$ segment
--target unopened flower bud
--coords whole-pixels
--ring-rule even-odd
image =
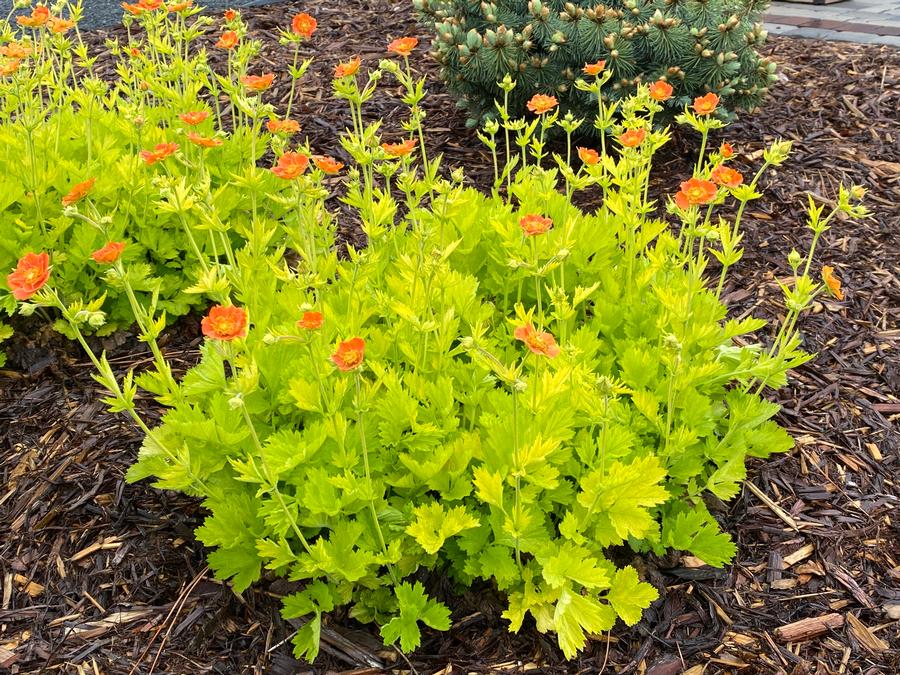
[[[456,183],[461,183],[464,181],[465,175],[464,169],[461,167],[456,167],[451,173],[451,179]]]
[[[474,348],[475,344],[474,338],[470,336],[465,336],[461,338],[459,342],[461,347],[466,350],[470,350]]]
[[[788,256],[788,263],[792,269],[796,271],[802,262],[802,256],[796,249],[792,249]]]
[[[859,185],[852,185],[850,188],[850,197],[858,201],[863,200],[867,193],[867,189],[863,186]]]

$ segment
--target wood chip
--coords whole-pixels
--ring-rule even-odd
[[[831,630],[835,630],[843,626],[845,620],[843,615],[836,613],[831,613],[822,616],[806,618],[774,629],[775,636],[779,641],[785,643],[802,642],[825,634]]]

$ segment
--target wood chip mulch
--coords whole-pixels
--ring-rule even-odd
[[[503,603],[489,588],[475,588],[452,602],[454,626],[448,634],[431,633],[409,661],[341,614],[331,617],[323,634],[323,652],[313,668],[292,659],[287,641],[297,626],[278,617],[279,581],[261,583],[240,597],[212,578],[192,531],[204,516],[195,499],[123,481],[124,472],[135,457],[140,436],[128,422],[105,412],[87,360],[36,318],[17,322],[8,368],[0,380],[0,673],[378,673],[384,667],[418,673],[514,672],[569,673],[684,673],[897,674],[900,670],[900,431],[900,53],[892,48],[774,38],[767,49],[781,65],[782,79],[764,108],[725,131],[749,170],[760,163],[761,146],[779,136],[796,141],[792,159],[763,182],[767,198],[754,204],[746,221],[746,251],[727,292],[735,315],[750,312],[774,320],[782,312],[776,279],[787,274],[786,254],[809,245],[802,210],[807,191],[830,199],[841,180],[867,186],[874,216],[863,222],[840,222],[824,237],[819,262],[834,265],[848,292],[845,302],[824,300],[802,321],[807,349],[819,356],[795,372],[787,387],[773,395],[783,407],[778,419],[798,440],[791,453],[752,464],[744,492],[730,504],[710,504],[740,545],[734,565],[715,571],[686,556],[635,559],[663,594],[637,626],[595,639],[575,662],[566,663],[551,639],[526,625],[518,635],[509,634],[499,614]],[[318,61],[305,81],[299,117],[316,151],[335,153],[337,132],[348,122],[344,107],[330,97],[330,72],[338,58],[360,53],[366,65],[376,64],[389,38],[418,33],[405,3],[352,0],[314,8],[320,27],[313,44]],[[491,165],[424,56],[413,63],[429,74],[429,143],[444,153],[447,166],[464,166],[475,185],[490,184]],[[290,53],[277,44],[277,32],[301,6],[290,3],[244,11],[255,35],[264,40],[263,61],[283,73]],[[659,157],[656,192],[669,193],[690,174],[692,144],[682,140]],[[171,329],[165,349],[181,372],[197,360],[197,319],[187,317]],[[405,112],[387,85],[368,109],[399,135]],[[139,367],[150,360],[132,338],[106,341],[116,368]],[[140,403],[151,420],[160,412],[146,399]],[[285,81],[273,94],[286,99]],[[91,37],[101,50],[104,33]]]

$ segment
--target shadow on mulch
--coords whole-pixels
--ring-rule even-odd
[[[823,300],[803,321],[807,349],[820,355],[794,373],[788,386],[772,396],[784,407],[778,419],[798,440],[792,453],[752,465],[746,491],[731,503],[711,505],[739,545],[735,563],[724,570],[713,570],[688,557],[634,559],[644,575],[661,589],[661,596],[638,625],[591,641],[576,661],[566,664],[552,640],[527,625],[517,636],[506,632],[501,600],[488,588],[472,589],[452,601],[454,625],[448,634],[431,633],[409,662],[341,614],[329,617],[320,658],[312,668],[293,660],[287,641],[297,626],[278,617],[280,581],[259,584],[240,597],[212,579],[192,531],[204,518],[196,499],[123,481],[141,438],[126,420],[106,413],[86,359],[37,319],[19,323],[0,392],[0,669],[15,673],[214,673],[381,672],[382,666],[427,673],[497,672],[598,673],[606,666],[616,673],[900,673],[900,533],[898,527],[900,344],[900,53],[889,48],[775,38],[767,49],[782,65],[783,78],[764,110],[725,130],[750,169],[761,162],[761,147],[778,136],[797,142],[790,162],[762,182],[767,197],[753,205],[745,220],[746,252],[726,291],[735,316],[752,313],[774,321],[782,311],[776,279],[788,270],[785,259],[792,246],[804,251],[809,239],[801,209],[807,192],[831,197],[842,180],[868,186],[874,216],[862,223],[838,222],[823,239],[819,260],[836,268],[848,291],[845,302]],[[298,116],[315,151],[335,154],[337,131],[348,122],[344,107],[330,97],[330,73],[337,57],[360,53],[368,66],[376,64],[388,39],[417,32],[405,5],[352,0],[337,7],[316,7],[320,28],[312,45],[323,49],[305,85]],[[466,166],[469,180],[482,187],[491,183],[491,162],[438,82],[433,64],[415,61],[430,74],[428,143],[444,153],[446,166]],[[301,5],[289,3],[245,12],[254,35],[264,40],[262,62],[283,73],[289,53],[277,44],[277,31]],[[196,362],[197,320],[187,317],[169,331],[165,351],[181,372]],[[690,174],[690,150],[664,150],[656,170],[656,194],[670,193]],[[399,134],[405,111],[386,85],[367,110]],[[116,368],[140,367],[150,361],[133,339],[106,342]],[[779,628],[805,618],[796,642],[788,643]],[[140,403],[151,421],[160,413],[149,400]],[[272,95],[286,100],[286,81]],[[104,33],[91,37],[102,50]]]

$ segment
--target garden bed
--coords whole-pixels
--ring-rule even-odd
[[[743,156],[753,157],[777,135],[796,141],[789,163],[762,182],[768,197],[745,218],[746,252],[731,281],[737,289],[728,304],[771,320],[781,306],[775,274],[785,274],[787,252],[807,241],[801,208],[807,192],[832,196],[841,180],[866,185],[873,216],[863,222],[837,222],[824,240],[822,260],[838,269],[848,292],[843,304],[824,299],[803,321],[807,350],[819,352],[818,359],[798,369],[776,400],[784,407],[778,419],[798,441],[792,453],[752,466],[748,487],[730,504],[709,504],[739,545],[736,561],[723,572],[677,556],[634,560],[646,578],[665,591],[636,627],[593,641],[574,663],[565,663],[554,642],[527,624],[517,636],[507,633],[500,604],[486,587],[449,601],[455,625],[448,634],[429,633],[409,666],[403,657],[340,613],[329,618],[316,671],[377,672],[382,664],[425,672],[599,672],[604,662],[615,672],[673,673],[704,664],[707,672],[900,672],[900,532],[897,525],[900,400],[892,392],[900,391],[900,122],[900,53],[891,48],[773,39],[770,49],[785,75],[764,110],[727,129],[727,138]],[[278,616],[284,582],[260,583],[239,598],[210,574],[192,531],[204,517],[195,499],[124,482],[124,472],[134,459],[141,435],[124,419],[106,413],[88,361],[72,345],[54,337],[40,320],[18,322],[0,392],[0,460],[5,487],[0,492],[0,667],[16,672],[241,672],[290,673],[307,668],[291,658],[287,639],[296,628]],[[315,148],[330,148],[346,120],[345,108],[330,96],[328,75],[337,59],[359,52],[365,63],[376,64],[388,39],[416,31],[412,22],[385,25],[384,16],[405,16],[406,5],[349,2],[337,8],[317,7],[319,30],[308,53],[317,57],[297,115]],[[463,165],[476,186],[491,185],[490,160],[435,77],[433,65],[418,63],[432,72],[427,144],[445,153],[447,166]],[[277,41],[277,31],[299,7],[289,4],[245,13],[253,34],[268,39],[262,58],[280,71],[290,55]],[[164,349],[176,368],[195,363],[201,335],[197,319],[187,318],[170,330]],[[655,169],[656,191],[668,194],[692,169],[686,143],[661,152]],[[803,618],[830,616],[824,635],[789,647],[780,641],[778,629]],[[149,360],[133,341],[106,343],[112,364],[123,371]],[[405,112],[383,91],[367,108],[396,130]],[[141,402],[149,420],[155,419],[152,402]]]

